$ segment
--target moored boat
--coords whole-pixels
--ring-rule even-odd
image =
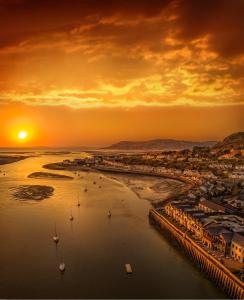
[[[127,274],[132,274],[133,273],[131,265],[127,263],[126,265],[125,263],[125,269]]]
[[[66,267],[64,262],[62,262],[59,264],[59,268],[60,272],[64,273],[63,272],[65,271]]]
[[[59,236],[57,235],[56,224],[55,222],[55,226],[53,240],[56,244],[59,242]]]

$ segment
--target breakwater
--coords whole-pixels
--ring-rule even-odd
[[[204,272],[208,278],[214,282],[225,294],[231,298],[236,299],[244,299],[244,283],[238,278],[218,260],[207,252],[188,236],[163,216],[159,212],[154,209],[150,209],[149,216],[150,222],[157,226],[161,232],[165,232],[172,238],[173,238],[177,245],[181,249],[192,259],[196,266],[200,268]]]

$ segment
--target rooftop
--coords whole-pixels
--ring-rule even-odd
[[[241,246],[244,247],[244,237],[243,235],[238,233],[234,233],[232,241]]]
[[[225,212],[225,207],[222,205],[205,199],[201,201],[200,200],[199,205],[200,205],[204,206],[208,208],[216,211],[220,211]]]

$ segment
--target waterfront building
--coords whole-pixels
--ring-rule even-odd
[[[224,213],[225,211],[225,207],[220,204],[216,203],[212,201],[206,200],[205,198],[201,198],[203,199],[200,199],[200,201],[198,205],[199,209],[203,210],[205,212],[219,212]]]
[[[203,229],[202,241],[204,245],[206,245],[209,249],[221,252],[222,254],[226,253],[227,241],[223,241],[226,236],[226,234],[230,234],[231,232],[227,229],[224,228],[221,224],[217,224],[214,222],[204,226]]]
[[[165,212],[181,225],[185,227],[190,232],[207,247],[212,250],[222,254],[224,256],[230,255],[237,260],[242,261],[243,259],[243,251],[244,243],[242,246],[242,240],[244,237],[244,222],[242,218],[235,215],[219,213],[214,211],[208,212],[199,209],[195,201],[187,200],[181,201],[173,201],[165,206]]]
[[[231,243],[231,247],[230,252],[231,257],[236,260],[242,263],[244,262],[244,238],[243,234],[238,233],[234,233]]]
[[[216,248],[217,246],[217,251],[218,251],[224,254],[224,256],[226,256],[230,255],[231,242],[234,234],[234,233],[230,231],[228,232],[222,232],[219,236],[219,243],[217,243]]]

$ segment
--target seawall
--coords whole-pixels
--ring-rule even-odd
[[[194,241],[163,216],[159,212],[152,208],[149,213],[149,218],[151,222],[158,227],[161,232],[166,232],[172,238],[176,241],[180,249],[182,249],[205,274],[211,280],[229,297],[235,299],[244,299],[244,283],[222,264],[214,257],[207,252]]]

